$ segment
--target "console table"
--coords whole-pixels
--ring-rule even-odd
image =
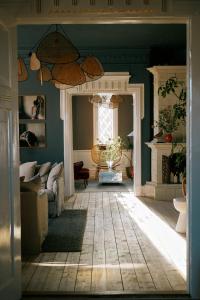
[[[99,174],[99,183],[121,183],[122,181],[122,172],[120,171],[109,170],[107,171],[100,171]]]

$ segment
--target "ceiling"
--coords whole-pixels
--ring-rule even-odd
[[[82,25],[62,25],[62,27],[75,46],[79,49],[126,49],[131,49],[160,48],[158,47],[167,48],[186,48],[186,25],[182,24],[124,24],[119,25],[119,24]],[[43,35],[45,36],[48,30],[53,31],[57,28],[53,24],[50,30],[50,25],[20,25],[18,28],[18,43],[19,47],[28,48],[32,48],[40,39]]]

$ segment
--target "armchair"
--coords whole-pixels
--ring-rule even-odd
[[[83,168],[84,163],[82,162],[84,161],[78,161],[80,162],[75,162],[74,165],[74,179],[77,180],[83,180],[85,188],[86,188],[88,184],[89,174],[89,169],[85,168]]]

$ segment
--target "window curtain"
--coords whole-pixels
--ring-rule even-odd
[[[61,90],[60,93],[60,115],[64,122],[64,131],[63,129],[64,135],[64,165],[65,187],[65,196],[69,197],[74,194],[74,181],[73,160],[73,133],[72,112],[72,96],[66,92],[68,91],[66,90]]]

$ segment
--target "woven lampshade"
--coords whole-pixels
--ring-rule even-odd
[[[25,63],[24,62],[22,58],[20,56],[18,59],[18,81],[24,81],[28,79],[28,74]]]
[[[95,95],[91,98],[89,98],[89,102],[91,103],[100,104],[102,103],[102,99],[100,95]]]
[[[74,86],[63,84],[55,80],[51,80],[51,83],[58,89],[63,90],[68,89],[73,87]]]
[[[84,73],[81,69],[79,64],[75,62],[74,63],[66,64],[55,64],[52,70],[52,79],[58,81],[59,83],[69,85],[74,86],[82,84],[86,82],[86,78]]]
[[[39,70],[41,65],[40,66],[40,62],[37,57],[35,52],[34,51],[31,55],[30,60],[30,69],[33,70]]]
[[[39,69],[41,70],[38,70],[37,75],[37,79],[41,81],[50,81],[52,78],[51,72],[47,66],[43,66]]]
[[[79,54],[78,50],[74,47],[70,40],[68,39],[58,31],[48,33],[45,37],[40,43],[37,50],[36,54],[38,58],[41,62],[44,62],[52,64],[63,64],[70,63],[75,61],[79,58]]]
[[[92,56],[87,56],[81,64],[81,69],[85,72],[88,77],[94,80],[95,80],[101,77],[104,73],[103,68],[100,62],[96,57]]]
[[[117,108],[118,108],[119,104],[120,103],[124,100],[123,99],[121,96],[117,95],[112,95],[110,100],[109,107],[110,108],[114,108],[112,109]]]

